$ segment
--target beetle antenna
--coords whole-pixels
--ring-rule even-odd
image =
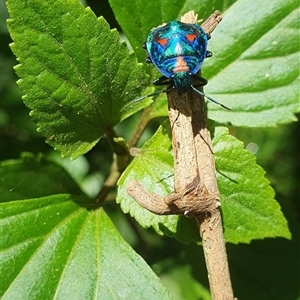
[[[224,108],[228,110],[232,110],[230,108],[224,105],[212,98],[206,95],[202,92],[198,90],[192,85],[191,84],[191,88],[197,93],[206,98],[212,102],[218,105],[219,105]]]

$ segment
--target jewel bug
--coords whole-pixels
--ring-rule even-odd
[[[199,25],[185,23],[178,21],[172,21],[168,23],[152,30],[148,36],[143,48],[147,50],[149,56],[145,61],[153,64],[163,76],[153,81],[153,84],[157,86],[162,85],[168,85],[167,89],[145,96],[135,100],[136,101],[165,92],[167,92],[174,88],[181,94],[185,93],[191,88],[197,93],[211,101],[227,109],[230,109],[197,89],[192,85],[191,80],[198,82],[195,86],[203,86],[207,84],[207,80],[197,75],[203,63],[205,58],[213,56],[211,52],[207,50],[207,42],[210,37]]]

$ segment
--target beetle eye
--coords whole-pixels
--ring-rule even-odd
[[[193,42],[197,35],[195,34],[187,34],[186,37],[189,42]]]
[[[167,39],[165,38],[163,39],[158,39],[157,41],[161,46],[165,46],[167,42]]]

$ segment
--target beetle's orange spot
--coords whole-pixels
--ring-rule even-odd
[[[165,37],[164,39],[160,39],[156,41],[162,46],[165,46],[167,42],[167,40]]]
[[[193,39],[195,39],[197,35],[195,34],[187,34],[186,36],[187,40],[191,42],[195,40]]]
[[[184,61],[183,57],[179,57],[181,56],[177,57],[175,67],[173,70],[173,73],[182,72],[184,71],[189,72],[190,69],[189,68],[187,65],[188,64]]]

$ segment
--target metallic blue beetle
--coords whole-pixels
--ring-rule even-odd
[[[163,76],[153,82],[154,85],[168,85],[169,87],[165,90],[142,97],[135,101],[141,100],[149,96],[153,96],[163,92],[167,92],[174,87],[180,93],[185,93],[191,88],[197,93],[205,97],[211,101],[227,109],[230,109],[195,88],[191,83],[191,78],[198,82],[197,86],[203,86],[207,84],[207,80],[197,75],[203,63],[205,58],[213,56],[211,52],[207,50],[207,42],[210,37],[201,27],[196,24],[185,23],[178,21],[172,21],[164,25],[156,28],[152,30],[143,46],[148,52],[149,56],[145,61],[149,63],[153,63],[158,70]]]
[[[164,76],[153,82],[155,85],[166,84],[166,81],[172,82],[179,93],[185,93],[191,86],[191,76],[196,77],[201,85],[204,85],[208,82],[195,74],[200,70],[205,58],[212,56],[211,52],[207,51],[207,41],[209,37],[199,25],[195,24],[189,24],[178,21],[172,21],[167,24],[151,31],[144,46],[145,46],[149,54],[148,62],[152,62],[156,67]]]

